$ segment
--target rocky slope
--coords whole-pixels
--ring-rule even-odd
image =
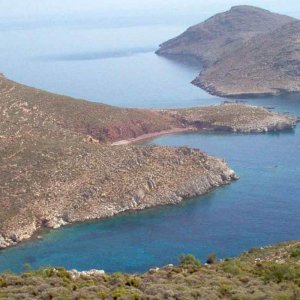
[[[239,48],[246,41],[259,34],[273,31],[275,29],[295,20],[290,17],[269,12],[270,11],[251,6],[244,5],[232,7],[229,11],[215,15],[204,22],[191,27],[181,35],[162,44],[156,54],[172,56],[184,56],[193,57],[199,59],[205,67],[210,65]]]
[[[151,146],[111,146],[111,142],[138,136],[151,132],[158,132],[171,128],[191,128],[200,129],[204,128],[248,131],[255,126],[258,131],[265,127],[277,130],[294,127],[296,118],[278,115],[259,108],[233,104],[185,110],[143,110],[118,108],[52,94],[18,84],[1,76],[0,81],[0,207],[0,247],[7,247],[30,237],[41,227],[54,228],[73,222],[108,217],[126,210],[137,210],[152,206],[177,203],[185,198],[203,194],[214,188],[231,182],[236,176],[223,160],[211,157],[195,149]]]
[[[185,58],[190,56],[197,59],[203,64],[203,69],[200,74],[192,83],[214,95],[239,98],[275,95],[300,91],[300,41],[300,21],[289,17],[273,13],[259,8],[248,6],[237,6],[224,13],[217,14],[206,21],[190,28],[181,35],[162,44],[157,53],[162,55]]]
[[[285,93],[296,92],[300,92],[300,21],[294,21],[270,33],[256,36],[247,42],[240,48],[210,67],[203,71],[198,78],[194,80],[194,84],[216,95],[232,97],[249,97],[265,95],[277,95]]]
[[[49,268],[36,271],[28,271],[22,275],[8,274],[0,274],[0,299],[117,299],[121,300],[132,299],[180,299],[184,300],[203,299],[300,299],[300,242],[291,242],[263,248],[250,250],[239,257],[222,261],[217,261],[212,254],[208,260],[209,264],[203,265],[191,255],[181,256],[179,266],[168,265],[162,268],[154,268],[143,274],[106,274],[102,271],[92,270],[88,272],[67,271],[62,268]]]
[[[181,120],[182,124],[186,124],[186,126],[192,126],[199,130],[207,130],[220,131],[252,133],[279,131],[283,130],[290,129],[295,125],[298,119],[292,116],[275,113],[263,108],[248,105],[233,103],[224,103],[224,104],[199,108],[192,108],[177,110],[171,110],[167,111],[167,114],[174,114],[175,118]]]

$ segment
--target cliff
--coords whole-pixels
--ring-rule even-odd
[[[137,210],[152,206],[178,203],[185,198],[204,194],[216,187],[229,183],[237,177],[223,160],[209,156],[196,149],[149,146],[124,145],[111,147],[111,143],[119,140],[137,137],[150,132],[159,132],[171,128],[202,130],[204,122],[206,129],[219,129],[235,131],[236,126],[240,126],[240,131],[247,131],[251,123],[259,131],[267,126],[273,130],[293,128],[297,120],[292,117],[275,114],[259,108],[230,104],[206,108],[197,108],[186,110],[144,110],[119,108],[57,95],[21,85],[2,76],[0,80],[0,179],[1,183],[0,196],[0,247],[5,248],[30,237],[42,227],[55,228],[74,222],[108,217],[126,210]]]

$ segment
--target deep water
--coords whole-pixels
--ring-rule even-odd
[[[188,200],[178,205],[149,209],[141,212],[127,213],[108,219],[87,224],[78,224],[43,234],[43,240],[33,240],[0,252],[0,271],[6,270],[21,271],[23,263],[29,263],[35,268],[52,265],[83,270],[95,268],[109,271],[142,272],[151,267],[177,262],[178,256],[183,253],[191,253],[204,260],[209,253],[214,252],[220,257],[234,256],[250,248],[300,238],[300,133],[298,129],[278,134],[245,134],[199,133],[171,135],[158,138],[147,143],[176,146],[185,145],[202,149],[210,154],[224,158],[242,179],[201,197]],[[152,23],[147,19],[146,23],[114,25],[109,23],[77,24],[46,26],[14,24],[0,22],[0,71],[16,81],[55,92],[115,105],[135,107],[178,107],[214,104],[224,100],[209,95],[189,83],[199,71],[199,67],[184,64],[156,56],[153,51],[159,43],[179,33],[187,27],[189,23],[173,24]],[[272,107],[276,110],[300,115],[300,95],[295,95],[246,101],[253,104]]]

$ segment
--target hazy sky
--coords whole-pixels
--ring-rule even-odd
[[[90,14],[101,16],[112,15],[155,15],[162,16],[165,14],[172,15],[204,15],[228,9],[232,5],[246,4],[258,6],[269,9],[276,12],[280,12],[300,17],[300,0],[287,0],[283,1],[275,0],[267,0],[263,1],[253,0],[249,0],[245,2],[241,0],[162,0],[148,0],[144,1],[140,0],[0,0],[0,17],[2,21],[13,20],[25,20],[30,21],[48,16],[49,17],[79,16]]]

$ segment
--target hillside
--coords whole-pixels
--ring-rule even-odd
[[[133,299],[180,299],[184,300],[203,299],[300,299],[300,242],[292,242],[258,249],[252,249],[237,258],[229,259],[219,262],[211,254],[208,265],[202,265],[192,256],[182,256],[178,266],[171,265],[161,268],[155,268],[144,274],[124,274],[120,273],[108,274],[94,270],[87,272],[67,271],[62,268],[49,268],[36,271],[28,271],[21,275],[9,274],[0,274],[0,299],[116,299],[120,300]]]
[[[296,92],[300,92],[300,21],[296,21],[283,26],[276,30],[270,33],[257,36],[246,42],[243,46],[226,57],[222,59],[202,72],[199,77],[194,80],[194,84],[216,95],[232,97],[249,97],[265,95],[277,95],[285,93]]]
[[[201,23],[191,27],[179,36],[161,44],[157,54],[171,56],[185,56],[197,58],[205,66],[211,65],[220,59],[226,56],[243,45],[243,43],[260,34],[270,32],[296,19],[290,17],[273,13],[263,9],[245,5],[233,7],[228,11],[216,15]]]
[[[235,104],[229,104],[204,108],[197,108],[186,110],[144,110],[119,108],[52,94],[16,83],[0,76],[0,179],[1,183],[0,196],[0,248],[8,247],[32,236],[35,232],[43,227],[56,228],[69,223],[112,216],[126,210],[137,210],[152,206],[178,203],[185,198],[204,194],[217,187],[231,182],[236,176],[223,160],[209,156],[196,149],[133,145],[111,146],[112,142],[141,136],[150,132],[160,132],[167,129],[193,130],[260,131],[291,129],[295,126],[297,119],[289,116],[276,114],[260,108]]]

